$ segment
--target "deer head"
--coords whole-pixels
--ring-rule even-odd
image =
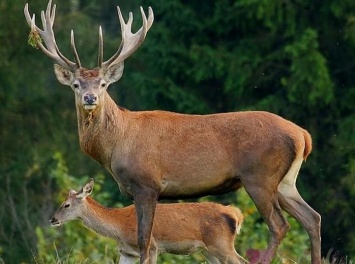
[[[143,42],[148,31],[153,23],[154,17],[152,9],[149,6],[149,14],[147,19],[141,6],[141,10],[143,25],[136,33],[132,33],[132,28],[133,16],[130,11],[129,18],[126,24],[119,7],[117,5],[117,11],[121,26],[122,40],[117,52],[108,60],[103,63],[103,39],[101,26],[99,29],[99,46],[98,65],[96,68],[89,70],[82,67],[75,45],[73,29],[71,32],[71,46],[74,56],[75,62],[70,61],[60,52],[56,42],[53,27],[55,16],[56,5],[52,5],[52,0],[49,0],[46,11],[41,11],[41,17],[43,30],[36,26],[35,21],[35,14],[31,17],[28,10],[28,4],[25,5],[24,12],[27,22],[31,29],[31,33],[39,35],[44,44],[44,46],[40,40],[36,41],[37,47],[55,62],[54,69],[58,81],[71,87],[75,94],[76,102],[77,106],[87,111],[92,111],[104,102],[103,94],[110,84],[119,80],[122,76],[124,65],[124,60],[134,53]]]
[[[73,191],[75,190],[70,190],[67,198],[62,204],[58,210],[50,220],[49,222],[54,226],[59,226],[69,221],[74,220],[80,218],[83,213],[85,209],[85,201],[86,197],[92,193],[94,182],[95,181],[91,178],[88,183],[85,184],[79,192]]]

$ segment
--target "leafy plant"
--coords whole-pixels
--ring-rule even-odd
[[[40,36],[36,30],[31,30],[29,34],[28,40],[28,44],[34,48],[38,49],[38,43],[42,43],[42,40]]]

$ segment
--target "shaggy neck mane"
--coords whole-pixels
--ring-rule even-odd
[[[81,147],[88,155],[92,157],[100,163],[104,165],[108,162],[107,158],[112,153],[107,153],[111,148],[105,145],[109,142],[108,138],[112,137],[113,134],[117,143],[123,130],[123,115],[126,110],[117,106],[116,104],[106,91],[101,99],[100,97],[100,105],[92,111],[85,111],[82,106],[77,105],[78,130],[79,134],[79,139]]]
[[[120,112],[124,109],[117,106],[116,104],[107,92],[105,92],[103,97],[98,107],[91,111],[87,111],[81,106],[76,105],[77,111],[79,134],[85,133],[86,131],[91,129],[95,123],[95,126],[105,123],[108,127],[112,121],[115,121],[110,118],[116,115],[116,118],[121,115]]]

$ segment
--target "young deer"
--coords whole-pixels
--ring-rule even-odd
[[[121,78],[125,61],[142,43],[153,22],[153,10],[149,8],[148,19],[141,8],[143,25],[135,34],[131,32],[133,17],[131,13],[126,24],[118,7],[118,12],[122,34],[122,42],[116,53],[107,61],[103,63],[103,41],[101,27],[99,33],[99,52],[98,67],[89,70],[82,67],[75,47],[73,31],[71,41],[75,62],[70,61],[60,52],[55,40],[53,29],[55,9],[49,0],[46,12],[41,13],[43,30],[35,25],[35,16],[31,17],[26,3],[25,16],[33,34],[38,34],[43,41],[37,43],[39,49],[56,62],[55,71],[57,78],[62,84],[70,86],[74,92],[77,115],[80,146],[89,155],[104,166],[113,176],[125,196],[134,199],[138,221],[138,244],[140,251],[140,264],[148,263],[151,232],[157,201],[164,198],[175,199],[220,194],[234,191],[243,186],[253,200],[269,228],[270,238],[268,248],[258,261],[269,264],[274,256],[278,247],[288,230],[289,225],[283,215],[282,209],[297,219],[308,233],[311,243],[312,264],[321,264],[320,224],[321,218],[301,197],[296,187],[296,180],[302,163],[312,151],[312,142],[310,134],[299,126],[272,113],[257,111],[238,112],[207,115],[191,115],[160,111],[128,111],[117,106],[107,91],[108,86]]]
[[[158,253],[165,252],[175,254],[191,254],[200,251],[205,256],[209,263],[244,263],[244,259],[234,250],[234,242],[236,234],[239,233],[243,220],[243,216],[240,210],[234,207],[221,205],[216,203],[206,202],[192,203],[158,204],[152,233],[152,243],[150,251],[150,263],[156,263]],[[117,243],[121,255],[119,263],[122,264],[134,263],[139,260],[139,252],[137,242],[137,221],[134,205],[122,208],[105,208],[89,196],[93,190],[94,180],[92,179],[78,192],[70,190],[69,195],[49,222],[54,226],[58,226],[72,220],[81,219],[86,227],[104,236],[114,239]]]

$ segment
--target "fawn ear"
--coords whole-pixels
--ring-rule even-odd
[[[78,198],[85,198],[91,194],[93,189],[94,182],[93,178],[91,178],[88,183],[87,183],[83,186],[81,190],[76,196]]]
[[[68,196],[73,196],[79,194],[74,190],[72,188],[69,192]]]
[[[121,77],[123,73],[124,67],[124,63],[122,60],[122,62],[115,64],[114,64],[107,69],[104,73],[104,76],[105,80],[109,83],[113,83],[119,80]]]
[[[67,69],[57,64],[54,64],[54,71],[58,81],[63,84],[66,85],[70,86],[74,80],[75,78],[74,73]]]

